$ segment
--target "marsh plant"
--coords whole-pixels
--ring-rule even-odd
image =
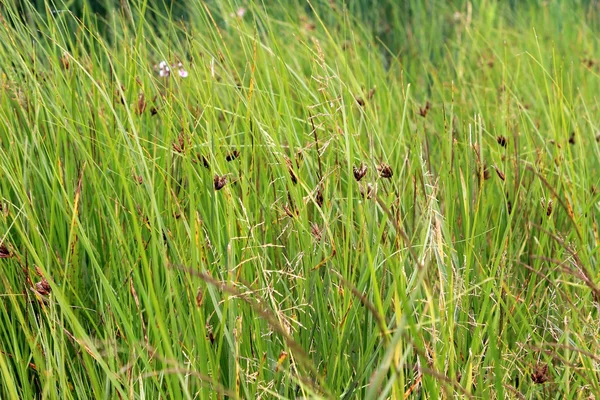
[[[85,6],[34,9],[28,2],[4,2],[0,12],[0,399],[146,398],[151,399],[284,399],[596,398],[600,395],[599,242],[599,15],[596,1],[378,1],[376,6],[359,1],[188,1],[184,17],[150,2],[130,0],[101,16]]]

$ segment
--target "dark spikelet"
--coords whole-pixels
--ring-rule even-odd
[[[424,107],[420,107],[418,112],[421,117],[425,118],[431,108],[431,105],[429,101],[427,101]]]
[[[367,171],[367,167],[365,164],[361,164],[359,167],[355,166],[353,168],[353,174],[356,181],[358,182],[366,175]]]
[[[287,167],[289,173],[292,181],[295,184],[297,184],[298,180],[293,168],[292,161],[288,158],[286,156],[285,160]]]
[[[381,177],[383,178],[390,179],[393,175],[393,171],[390,165],[389,165],[385,163],[381,163],[377,168]]]
[[[376,87],[372,87],[374,88],[371,88],[367,94],[367,96],[366,96],[368,100],[371,100],[374,96],[376,91]]]
[[[570,137],[568,141],[571,145],[574,145],[575,143],[575,132],[572,132]]]
[[[495,166],[494,167],[494,168],[499,178],[503,181],[505,181],[505,175],[500,169]]]
[[[221,190],[226,184],[227,182],[227,178],[228,177],[224,176],[215,175],[214,180],[214,189],[217,191]]]
[[[1,245],[0,243],[0,258],[11,258],[12,256],[12,254],[6,245],[2,243]]]
[[[45,278],[41,277],[43,278],[40,281],[35,284],[35,291],[42,296],[48,296],[51,292],[51,288],[48,282]]]
[[[143,114],[143,113],[146,109],[147,106],[144,94],[143,92],[140,92],[139,96],[138,94],[138,99],[136,107],[136,113],[139,115]]]
[[[546,364],[537,364],[534,368],[534,370],[531,375],[531,377],[532,381],[536,384],[543,384],[549,380],[548,369],[548,365]]]
[[[207,169],[210,169],[210,165],[207,158],[203,155],[201,153],[197,153],[196,156],[196,160],[193,160],[194,163],[199,162],[201,162],[203,166]]]
[[[195,300],[196,300],[196,305],[199,309],[202,306],[204,297],[203,292],[201,288],[198,288],[198,289]]]
[[[70,66],[69,53],[65,51],[62,56],[61,58],[61,62],[62,66],[65,70],[69,70]]]
[[[288,217],[293,218],[297,216],[292,210],[289,205],[287,205],[287,204],[283,206],[284,211]]]
[[[358,96],[354,98],[356,99],[355,100],[359,106],[363,107],[365,106],[365,102],[364,99]]]
[[[311,233],[315,239],[316,241],[320,241],[322,237],[322,233],[320,227],[315,223],[311,223]]]
[[[318,187],[316,191],[315,200],[319,207],[322,207],[324,202],[324,199],[322,186],[318,186]]]
[[[183,133],[179,135],[177,139],[178,139],[177,142],[173,142],[172,147],[174,151],[181,154],[185,152],[186,146],[186,139],[184,134]]]
[[[235,149],[230,153],[226,155],[226,161],[229,162],[236,160],[240,155],[240,154],[239,150]]]
[[[490,175],[489,169],[487,165],[484,165],[483,168],[483,179],[486,180],[490,179],[491,177],[491,173]]]
[[[553,201],[550,199],[548,202],[546,209],[546,215],[549,216],[552,214],[553,206]]]
[[[508,142],[506,137],[502,136],[498,136],[497,138],[497,142],[500,146],[505,147],[506,147]]]
[[[376,186],[375,186],[370,183],[365,186],[359,186],[359,190],[362,196],[366,198],[367,199],[371,199],[376,192]]]

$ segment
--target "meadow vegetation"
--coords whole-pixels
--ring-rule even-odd
[[[375,399],[502,398],[597,398],[600,393],[600,288],[598,220],[600,216],[599,7],[596,1],[319,1],[272,1],[188,0],[184,11],[155,6],[153,2],[133,0],[99,15],[84,5],[72,12],[67,4],[35,8],[24,1],[0,4],[0,398],[15,399],[146,398],[150,399],[273,398]]]

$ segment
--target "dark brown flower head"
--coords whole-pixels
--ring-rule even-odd
[[[287,167],[289,173],[292,181],[295,184],[297,184],[298,180],[293,168],[292,161],[288,158],[286,156],[285,160]]]
[[[210,166],[208,160],[205,156],[200,153],[197,153],[196,156],[196,160],[193,160],[194,163],[198,162],[202,162],[202,164],[206,169],[210,169]]]
[[[117,89],[115,91],[115,97],[117,97],[120,104],[124,105],[127,103],[125,98],[124,96],[125,92],[125,88],[122,84],[121,86],[121,90]],[[121,94],[122,93],[124,94]]]
[[[240,154],[239,150],[235,149],[230,153],[226,155],[226,161],[228,162],[236,160],[239,156]]]
[[[570,137],[568,141],[570,144],[574,145],[575,143],[575,132],[572,132]]]
[[[214,345],[216,339],[215,338],[212,325],[211,325],[207,323],[205,327],[207,333],[207,337],[211,343],[211,345]]]
[[[393,171],[390,165],[387,164],[382,162],[377,168],[379,172],[381,177],[384,178],[390,179],[393,175]]]
[[[355,100],[359,106],[363,107],[365,106],[365,102],[363,98],[358,96],[357,97],[356,95]]]
[[[546,215],[549,216],[552,214],[553,207],[553,203],[552,199],[550,199],[547,204],[546,211]]]
[[[320,227],[315,223],[311,223],[311,233],[316,240],[319,241],[320,241],[322,237],[322,233]]]
[[[376,192],[376,186],[375,186],[370,183],[365,186],[359,186],[359,190],[363,197],[368,198],[366,199],[371,199]]]
[[[1,243],[0,246],[0,258],[11,258],[12,256],[12,254],[8,248],[4,243]]]
[[[150,111],[151,115],[152,116],[156,115],[158,113],[158,109],[155,107],[151,107]]]
[[[173,143],[172,147],[174,151],[181,154],[185,152],[186,146],[186,140],[185,136],[182,132],[178,137],[178,141]]]
[[[35,284],[35,289],[34,287],[35,292],[36,292],[42,296],[48,296],[51,292],[51,288],[48,282],[45,278],[41,277],[43,278],[40,281]]]
[[[431,105],[429,101],[427,101],[424,107],[420,107],[418,112],[421,117],[425,118],[431,108]]]
[[[197,292],[196,299],[196,305],[197,307],[201,307],[203,303],[203,298],[204,298],[202,289],[200,288],[199,287]]]
[[[356,181],[358,182],[366,175],[367,171],[367,167],[365,164],[361,164],[359,167],[355,166],[353,168],[353,174]]]
[[[214,180],[214,189],[217,191],[221,190],[226,184],[227,182],[227,177],[225,176],[221,176],[215,175]]]
[[[490,179],[491,175],[490,174],[488,166],[484,164],[483,169],[483,179],[486,180]]]
[[[145,96],[143,92],[140,92],[138,96],[138,99],[136,108],[136,112],[139,116],[140,115],[145,111],[147,105],[145,100]]]
[[[505,147],[507,146],[507,138],[503,136],[498,136],[497,138],[497,142],[500,146]]]
[[[304,159],[303,150],[301,149],[299,149],[296,153],[295,159],[297,168],[300,168],[300,164],[302,163]]]
[[[531,377],[532,381],[536,384],[543,384],[549,380],[548,369],[548,365],[546,364],[537,364],[534,368],[534,370],[531,375]]]
[[[61,58],[61,62],[62,66],[65,70],[68,70],[70,67],[69,53],[65,51],[62,56]]]
[[[376,91],[376,87],[374,85],[374,87],[370,89],[366,96],[368,100],[371,100],[373,98]]]
[[[297,214],[293,211],[292,210],[288,204],[285,204],[283,207],[283,208],[285,212],[288,217],[293,218],[297,216]]]
[[[494,168],[499,178],[503,181],[505,181],[505,175],[500,169],[495,166],[494,167]]]
[[[316,190],[315,197],[316,202],[319,207],[322,207],[323,205],[324,200],[323,193],[323,189],[321,185],[319,185]]]

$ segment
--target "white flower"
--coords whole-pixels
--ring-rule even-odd
[[[246,12],[246,9],[243,7],[241,7],[237,9],[236,14],[238,18],[243,18]]]
[[[161,61],[159,64],[159,76],[162,77],[169,77],[170,75],[170,69],[166,61]]]
[[[188,73],[184,68],[181,62],[179,62],[177,66],[178,66],[178,71],[179,75],[181,78],[185,78],[188,77]]]

